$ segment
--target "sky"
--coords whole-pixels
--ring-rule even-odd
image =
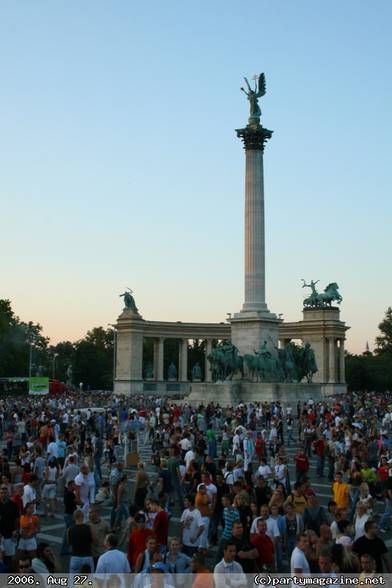
[[[0,298],[9,298],[18,317],[40,323],[52,342],[80,339],[90,328],[114,322],[124,306],[118,295],[130,286],[143,319],[152,320],[218,322],[240,309],[243,302],[243,255],[244,151],[234,131],[247,123],[248,104],[240,89],[244,77],[265,72],[268,92],[261,102],[262,124],[275,132],[265,151],[266,265],[268,307],[288,321],[301,320],[304,295],[301,279],[320,280],[320,288],[337,281],[342,295],[341,318],[348,324],[347,349],[360,354],[368,341],[371,349],[386,308],[392,304],[391,237],[392,201],[391,197],[392,71],[390,66],[392,5],[388,0],[270,1],[201,0],[194,2],[71,0],[0,1],[0,185],[1,215]]]

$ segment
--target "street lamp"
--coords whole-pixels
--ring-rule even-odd
[[[108,326],[113,328],[113,393],[114,391],[115,382],[116,376],[116,340],[117,336],[116,325],[108,323]]]
[[[52,362],[52,378],[54,381],[55,377],[55,368],[56,358],[57,358],[59,354],[58,353],[54,353],[53,355]]]
[[[32,340],[30,340],[29,345],[29,379],[31,378],[32,368],[32,354],[33,344]]]

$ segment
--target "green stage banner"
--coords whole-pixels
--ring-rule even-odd
[[[49,377],[29,377],[29,395],[43,395],[49,393]]]

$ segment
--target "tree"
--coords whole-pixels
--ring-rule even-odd
[[[10,301],[4,299],[0,301],[0,377],[23,377],[28,375],[29,371],[30,347],[34,374],[38,367],[42,365],[44,373],[47,372],[49,365],[47,350],[49,339],[42,334],[42,326],[31,322],[26,323],[20,320],[13,312]]]
[[[385,316],[383,320],[378,326],[381,333],[376,339],[376,352],[378,355],[386,353],[390,355],[390,359],[392,360],[392,307],[390,307],[385,311]]]
[[[51,360],[52,365],[51,370],[51,374],[54,378],[63,382],[66,382],[67,378],[66,372],[70,364],[73,366],[75,354],[75,346],[72,342],[68,341],[64,341],[57,344],[49,348],[49,353]]]
[[[75,343],[75,353],[73,359],[73,372],[74,384],[79,385],[82,381],[84,388],[95,389],[111,389],[113,384],[113,330],[101,327],[97,327],[87,332],[84,338]]]

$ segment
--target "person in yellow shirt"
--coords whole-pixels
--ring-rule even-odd
[[[347,483],[343,482],[343,476],[341,472],[337,472],[335,477],[335,481],[332,486],[333,500],[337,503],[337,508],[341,509],[345,509],[349,507],[349,487]]]
[[[288,504],[292,505],[295,513],[303,516],[304,510],[308,505],[308,501],[306,497],[303,492],[303,485],[299,482],[294,483],[294,488],[292,494],[290,494],[283,505],[284,507]]]

